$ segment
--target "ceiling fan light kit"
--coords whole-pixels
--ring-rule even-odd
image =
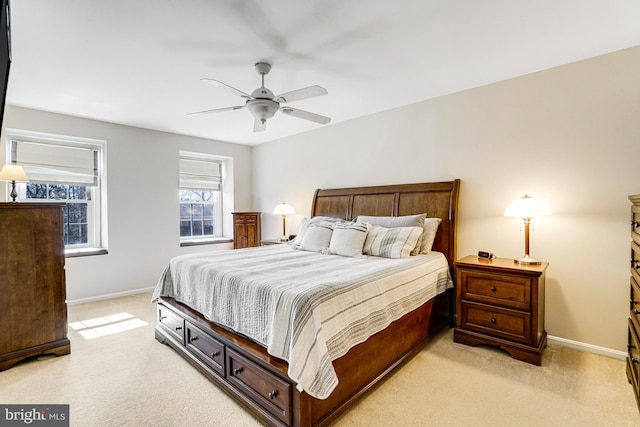
[[[325,125],[332,120],[328,117],[302,110],[286,106],[281,106],[279,103],[290,102],[328,94],[326,89],[316,85],[307,87],[284,93],[275,97],[273,92],[264,86],[264,76],[269,73],[271,69],[271,64],[264,62],[259,62],[255,64],[255,69],[261,77],[261,86],[253,91],[250,95],[215,79],[201,79],[206,83],[222,88],[228,92],[246,99],[245,105],[234,106],[208,110],[191,113],[188,115],[197,115],[236,110],[246,107],[254,117],[254,132],[264,131],[266,128],[266,121],[272,118],[278,111],[291,116],[304,119]]]

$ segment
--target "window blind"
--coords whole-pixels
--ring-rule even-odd
[[[11,140],[11,162],[22,166],[31,182],[54,183],[77,185],[94,186],[98,185],[98,150],[94,148],[69,146],[54,144]]]
[[[181,157],[179,160],[179,172],[180,188],[189,189],[197,189],[220,190],[222,182],[222,162],[218,160],[208,159],[200,159]]]

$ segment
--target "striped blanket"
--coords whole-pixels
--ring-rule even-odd
[[[339,382],[331,362],[343,355],[352,347],[385,328],[391,323],[453,285],[445,256],[438,252],[401,259],[373,257],[354,258],[295,250],[288,245],[273,245],[264,247],[184,255],[172,259],[159,280],[152,297],[153,301],[162,296],[172,297],[203,314],[207,319],[246,336],[265,347],[270,354],[288,362],[288,376],[298,384],[298,388],[319,399],[327,398]]]

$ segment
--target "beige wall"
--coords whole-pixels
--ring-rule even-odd
[[[178,156],[180,150],[208,153],[233,158],[234,206],[228,206],[229,211],[235,208],[240,210],[251,209],[251,147],[160,132],[11,106],[7,106],[2,127],[45,133],[102,140],[107,140],[107,171],[108,255],[102,255],[70,258],[66,259],[67,296],[69,300],[80,300],[121,293],[126,293],[154,286],[172,256],[198,251],[230,248],[230,244],[184,247],[179,246],[178,177]],[[4,163],[5,147],[4,136],[0,145],[0,160]],[[231,223],[230,215],[225,219]],[[228,236],[232,234],[230,225]]]
[[[280,219],[269,214],[275,205],[286,199],[299,213],[289,219],[289,231],[293,233],[301,218],[308,215],[314,188],[386,184],[461,179],[458,244],[458,257],[488,249],[503,257],[518,257],[524,253],[523,234],[516,219],[502,217],[508,203],[526,193],[547,201],[554,215],[538,219],[531,237],[531,254],[550,263],[547,279],[546,328],[550,335],[619,351],[626,351],[626,321],[628,314],[629,260],[629,194],[640,193],[640,46],[615,53],[400,108],[254,147],[254,208],[263,211],[263,238],[279,236]]]

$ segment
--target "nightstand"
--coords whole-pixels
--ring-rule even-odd
[[[542,350],[546,347],[547,334],[544,328],[545,284],[545,273],[548,263],[544,262],[538,265],[522,265],[515,263],[513,259],[496,258],[491,260],[481,259],[476,256],[468,256],[455,262],[457,286],[456,293],[456,327],[454,331],[454,342],[475,346],[485,344],[498,347],[506,351],[514,358],[540,366]]]
[[[289,242],[287,241],[283,241],[279,239],[266,239],[260,241],[261,246],[275,245],[280,244],[285,244]]]

